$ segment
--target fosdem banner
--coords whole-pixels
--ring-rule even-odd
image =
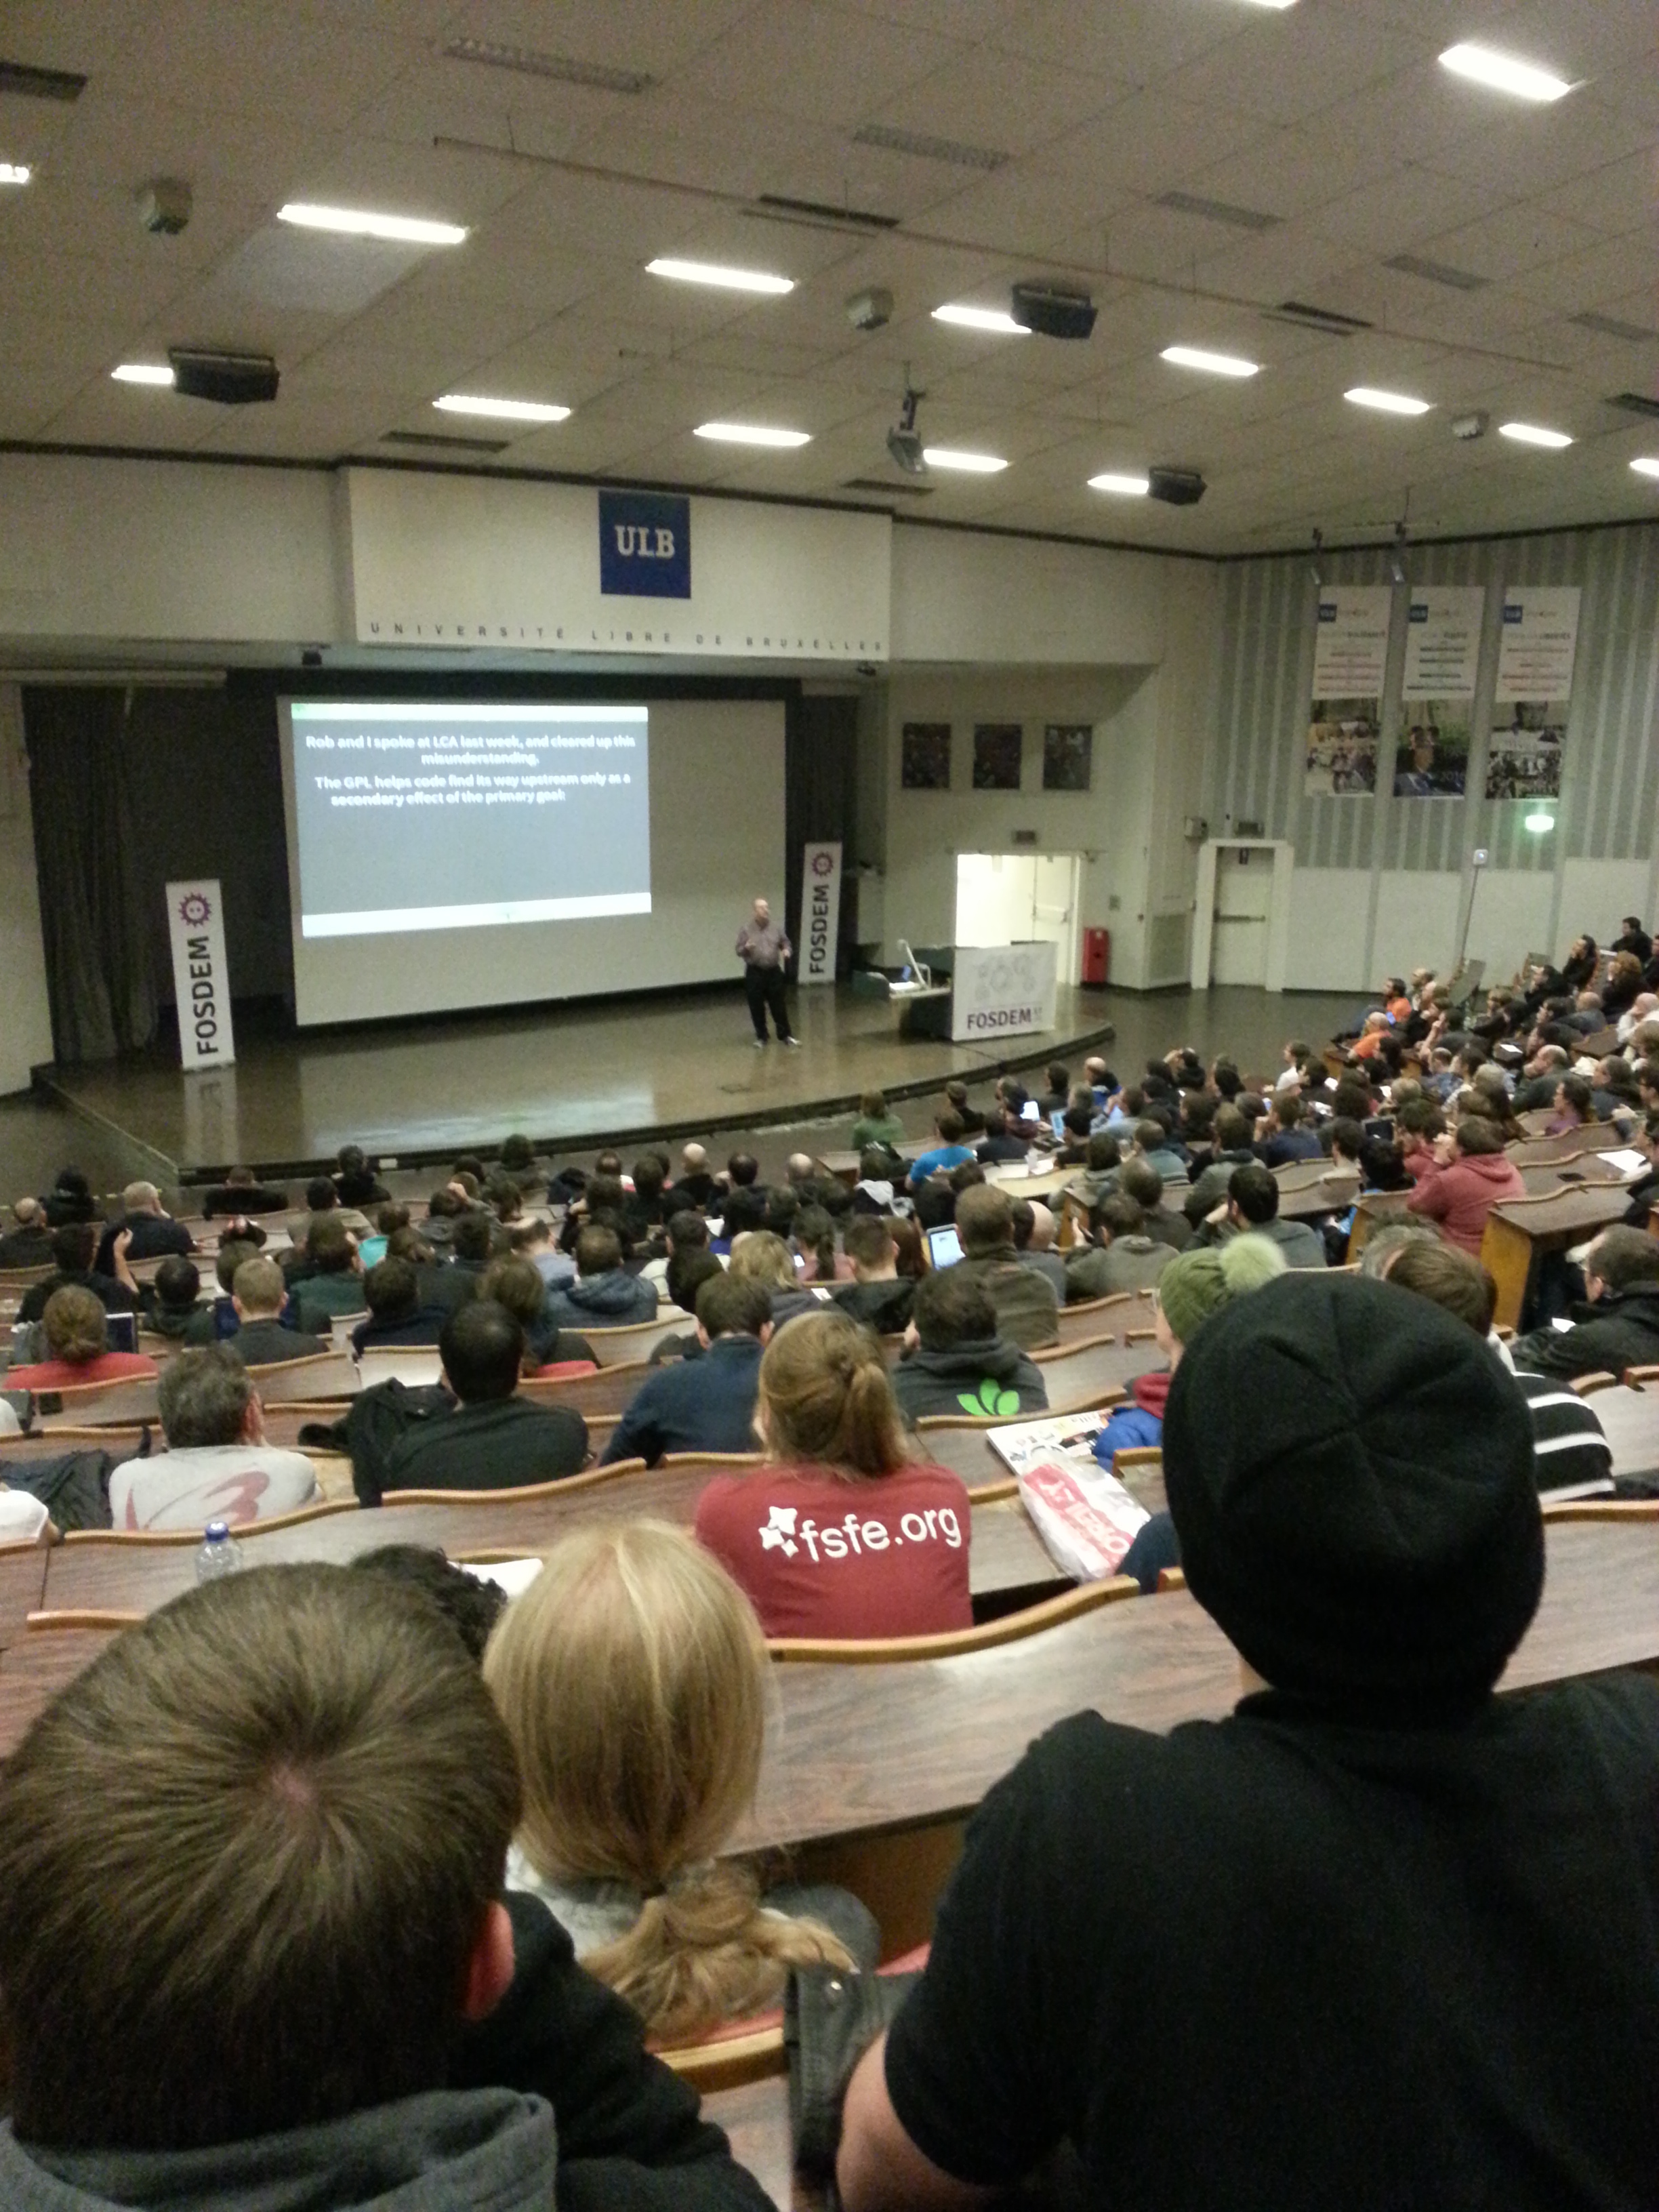
[[[182,1065],[185,1071],[230,1066],[235,1060],[220,882],[218,878],[169,883],[166,887]]]
[[[797,973],[801,985],[835,983],[843,848],[840,842],[807,842],[804,854],[799,951]]]

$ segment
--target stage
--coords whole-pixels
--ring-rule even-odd
[[[125,1171],[171,1184],[216,1174],[238,1161],[289,1178],[319,1170],[348,1141],[410,1168],[446,1164],[461,1152],[493,1149],[516,1130],[544,1152],[581,1156],[605,1144],[811,1128],[812,1151],[844,1144],[860,1091],[883,1089],[917,1134],[927,1131],[943,1082],[958,1075],[982,1096],[999,1071],[1063,1060],[1075,1071],[1095,1048],[1127,1080],[1149,1056],[1188,1043],[1205,1056],[1230,1051],[1247,1070],[1275,1071],[1282,1042],[1293,1033],[1319,1042],[1354,1006],[1349,997],[1277,996],[1243,988],[1142,995],[1063,986],[1054,1032],[983,1046],[899,1038],[893,1008],[838,988],[791,992],[799,1050],[755,1047],[738,985],[282,1036],[244,1036],[233,1069],[185,1077],[171,1054],[42,1072],[42,1088],[65,1109],[70,1153],[76,1132],[123,1160]]]

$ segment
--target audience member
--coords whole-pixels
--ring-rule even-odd
[[[1644,1230],[1617,1224],[1605,1230],[1592,1242],[1583,1263],[1588,1305],[1578,1310],[1571,1326],[1561,1331],[1548,1326],[1516,1339],[1510,1349],[1516,1368],[1564,1378],[1603,1370],[1621,1376],[1627,1367],[1659,1362],[1659,1242]]]
[[[1317,1133],[1305,1120],[1302,1100],[1294,1091],[1275,1090],[1267,1102],[1266,1136],[1255,1146],[1255,1156],[1268,1170],[1296,1161],[1319,1159],[1323,1154]]]
[[[975,1158],[981,1164],[988,1164],[1024,1159],[1030,1148],[1030,1138],[1011,1122],[1006,1112],[1001,1107],[993,1107],[985,1115],[984,1135],[975,1151]]]
[[[1324,1268],[1328,1260],[1322,1238],[1306,1222],[1279,1218],[1279,1189],[1273,1175],[1258,1162],[1236,1168],[1229,1179],[1226,1204],[1209,1218],[1205,1236],[1209,1243],[1224,1243],[1238,1235],[1255,1232],[1279,1248],[1289,1268]]]
[[[413,1264],[406,1259],[388,1256],[365,1272],[362,1287],[368,1316],[351,1331],[352,1349],[358,1353],[373,1346],[435,1346],[446,1315],[445,1308],[422,1305],[418,1275]]]
[[[872,1336],[843,1315],[826,1310],[779,1330],[763,1355],[756,1419],[769,1463],[748,1476],[716,1478],[703,1492],[696,1513],[696,1534],[746,1590],[769,1636],[860,1638],[927,1634],[970,1626],[968,1565],[971,1522],[967,1491],[954,1473],[908,1457],[902,1423],[879,1347]]]
[[[1439,1223],[1449,1242],[1478,1257],[1488,1216],[1494,1204],[1525,1196],[1525,1183],[1506,1152],[1499,1127],[1483,1116],[1465,1115],[1452,1131],[1435,1141],[1433,1165],[1420,1175],[1406,1203],[1410,1211]]]
[[[1537,1607],[1545,1559],[1525,1407],[1488,1353],[1458,1322],[1389,1285],[1303,1274],[1238,1301],[1200,1332],[1172,1390],[1164,1462],[1190,1589],[1240,1650],[1252,1690],[1231,1717],[1155,1735],[1082,1715],[1049,1732],[982,1805],[938,1921],[925,1978],[850,2085],[837,2175],[847,2212],[903,2204],[961,2205],[1018,2181],[1070,2136],[1085,2203],[1139,2201],[1169,2212],[1216,2204],[1219,2176],[1272,2175],[1269,2200],[1283,2212],[1337,2203],[1360,2212],[1478,2196],[1500,2205],[1641,2203],[1652,2181],[1652,2102],[1643,2066],[1607,2066],[1607,2050],[1654,2050],[1659,2026],[1659,1864],[1652,1844],[1659,1772],[1659,1688],[1641,1675],[1603,1675],[1502,1698],[1492,1689]],[[1100,2067],[1066,2062],[1103,2047],[1129,1987],[1146,2059],[1102,2097]]]
[[[46,1358],[10,1368],[3,1377],[7,1389],[56,1392],[131,1379],[155,1378],[158,1371],[155,1363],[145,1355],[109,1349],[106,1309],[92,1290],[71,1283],[53,1291],[46,1304],[40,1328]]]
[[[228,1344],[183,1349],[171,1358],[158,1382],[159,1418],[169,1449],[161,1455],[125,1460],[115,1468],[109,1484],[112,1524],[118,1529],[159,1532],[202,1529],[216,1520],[234,1526],[292,1512],[316,1502],[319,1495],[312,1462],[298,1451],[270,1446],[266,1441],[261,1400],[243,1362]]]
[[[363,1271],[355,1237],[332,1213],[313,1218],[307,1233],[305,1249],[309,1270],[293,1289],[299,1327],[306,1333],[320,1336],[330,1334],[333,1317],[363,1313],[366,1309]]]
[[[507,1593],[501,1584],[479,1571],[453,1565],[440,1548],[410,1543],[391,1543],[356,1555],[349,1562],[351,1572],[374,1574],[403,1587],[416,1589],[434,1604],[475,1664],[482,1666],[490,1632],[507,1606]]]
[[[882,1091],[871,1089],[860,1096],[859,1113],[854,1122],[849,1140],[852,1150],[860,1152],[872,1146],[891,1151],[896,1148],[905,1139],[902,1118],[890,1108]]]
[[[581,1230],[575,1244],[576,1279],[547,1293],[546,1317],[560,1329],[612,1328],[641,1326],[656,1319],[658,1300],[655,1287],[625,1270],[620,1241],[613,1227],[593,1224]]]
[[[677,1207],[688,1205],[702,1212],[711,1206],[715,1193],[715,1180],[708,1167],[707,1150],[701,1144],[689,1143],[682,1147],[680,1170],[669,1193]]]
[[[737,1279],[762,1285],[769,1292],[772,1320],[776,1327],[820,1310],[820,1301],[811,1291],[800,1286],[791,1251],[781,1237],[765,1229],[743,1234],[732,1246],[729,1273]]]
[[[859,1176],[851,1194],[851,1211],[857,1215],[885,1214],[892,1212],[896,1201],[895,1169],[903,1164],[878,1146],[866,1147],[860,1155]]]
[[[639,1457],[653,1467],[670,1453],[744,1454],[758,1449],[753,1417],[763,1350],[774,1331],[769,1293],[765,1285],[717,1269],[697,1293],[695,1329],[702,1356],[665,1365],[640,1385],[624,1410],[601,1456],[602,1465]]]
[[[559,1328],[547,1313],[547,1291],[538,1272],[529,1261],[510,1255],[493,1261],[479,1284],[479,1297],[501,1304],[519,1322],[525,1337],[524,1374],[530,1377],[543,1370],[555,1371],[581,1364],[594,1368],[598,1364],[592,1346],[581,1334]]]
[[[942,1171],[945,1172],[973,1160],[973,1153],[962,1144],[963,1127],[957,1116],[947,1106],[935,1117],[934,1125],[937,1144],[918,1154],[909,1168],[908,1181],[913,1189],[921,1185],[931,1176]]]
[[[345,1208],[360,1208],[386,1201],[390,1194],[366,1158],[362,1147],[349,1144],[340,1150],[333,1181],[338,1203]]]
[[[1015,1250],[1018,1263],[1041,1274],[1053,1285],[1061,1304],[1065,1301],[1066,1281],[1065,1259],[1054,1249],[1056,1230],[1054,1216],[1047,1205],[1017,1196],[1012,1198],[1011,1209]]]
[[[1048,1409],[1042,1372],[1023,1351],[999,1334],[996,1311],[986,1288],[960,1265],[930,1273],[916,1288],[912,1317],[904,1334],[904,1355],[891,1375],[893,1395],[907,1423],[937,1415],[1010,1418]]]
[[[1183,1212],[1164,1204],[1165,1178],[1150,1161],[1136,1154],[1125,1159],[1118,1173],[1116,1188],[1141,1207],[1145,1232],[1155,1241],[1165,1243],[1178,1252],[1193,1242],[1194,1231]]]
[[[122,1195],[122,1219],[106,1225],[98,1245],[94,1267],[106,1274],[112,1273],[115,1240],[125,1232],[128,1238],[123,1249],[130,1262],[139,1262],[173,1253],[191,1255],[197,1249],[188,1230],[164,1212],[157,1188],[153,1183],[138,1180],[126,1185]]]
[[[201,1276],[193,1261],[180,1255],[169,1255],[158,1266],[151,1283],[139,1286],[140,1311],[145,1329],[173,1342],[207,1342],[214,1340],[212,1306],[198,1309]]]
[[[1006,1190],[988,1183],[964,1191],[957,1203],[956,1223],[964,1256],[957,1266],[984,1287],[996,1312],[998,1333],[1021,1350],[1030,1351],[1058,1343],[1058,1297],[1054,1285],[1042,1275],[1020,1265],[1014,1246],[1012,1202]]]
[[[222,1184],[210,1187],[204,1196],[203,1216],[210,1220],[216,1216],[234,1217],[283,1212],[289,1207],[289,1194],[283,1188],[260,1184],[252,1170],[242,1164],[230,1168]]]
[[[538,1897],[571,1936],[578,1959],[635,2008],[647,2032],[671,2045],[779,2003],[792,1965],[874,1970],[880,1936],[870,1913],[843,1891],[789,1886],[764,1893],[751,1868],[722,1855],[757,1790],[767,1713],[767,1655],[754,1612],[724,1571],[684,1531],[646,1520],[577,1529],[555,1545],[540,1575],[511,1607],[487,1650],[484,1675],[517,1753],[525,1802],[507,1866],[508,1886]]]
[[[67,1166],[59,1172],[52,1188],[42,1200],[49,1228],[96,1222],[98,1212],[87,1176],[76,1167]]]
[[[493,1300],[477,1299],[447,1319],[439,1339],[443,1377],[459,1404],[453,1413],[416,1424],[393,1445],[386,1460],[379,1489],[496,1490],[519,1487],[562,1478],[580,1471],[588,1456],[587,1431],[582,1417],[565,1406],[534,1404],[516,1395],[526,1344],[519,1322]],[[378,1503],[378,1497],[362,1495],[368,1479],[354,1462],[354,1480],[363,1504]]]
[[[48,1224],[44,1202],[32,1195],[17,1198],[12,1210],[15,1226],[0,1237],[0,1269],[15,1272],[50,1266],[52,1262],[52,1232]]]
[[[794,1249],[804,1263],[799,1278],[805,1283],[826,1285],[853,1279],[852,1264],[838,1249],[835,1226],[829,1213],[817,1205],[803,1205],[796,1213],[790,1237]]]
[[[243,1260],[235,1270],[232,1285],[232,1303],[239,1326],[228,1341],[247,1368],[257,1368],[324,1354],[330,1347],[322,1338],[284,1327],[280,1318],[287,1293],[280,1267],[275,1261],[260,1254]]]
[[[846,1253],[853,1266],[854,1281],[836,1289],[833,1300],[838,1309],[882,1335],[901,1334],[910,1317],[915,1286],[915,1282],[898,1275],[895,1223],[881,1215],[858,1217],[848,1225],[844,1240]]]
[[[1121,1191],[1107,1194],[1090,1213],[1090,1228],[1095,1243],[1073,1249],[1066,1262],[1066,1298],[1075,1304],[1154,1286],[1176,1255],[1172,1245],[1154,1240],[1146,1233],[1146,1216],[1135,1200]]]
[[[688,2212],[757,2212],[765,2197],[697,2115],[696,2095],[646,2054],[627,2008],[584,1974],[543,1905],[499,1887],[521,1798],[513,1749],[472,1662],[431,1596],[377,1572],[307,1565],[240,1575],[189,1594],[121,1638],[41,1715],[0,1780],[0,1948],[14,2121],[0,2133],[0,2198],[15,2206],[242,2206],[497,2208],[618,2203]]]

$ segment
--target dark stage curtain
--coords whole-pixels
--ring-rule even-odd
[[[66,1062],[106,1059],[150,1043],[156,1031],[156,1000],[135,848],[127,754],[131,693],[118,689],[24,687],[23,713],[30,767],[42,921],[56,1057]]]
[[[803,696],[790,701],[786,712],[786,841],[787,872],[786,922],[792,941],[799,946],[801,923],[801,879],[806,842],[839,839],[843,846],[843,880],[837,958],[837,976],[846,974],[856,920],[855,902],[844,873],[853,856],[856,809],[857,726],[858,702],[855,696]]]

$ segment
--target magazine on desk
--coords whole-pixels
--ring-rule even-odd
[[[1093,1444],[1109,1415],[1093,1411],[1015,1424],[987,1431],[987,1440],[1015,1476],[1024,1504],[1049,1554],[1064,1571],[1080,1583],[1115,1576],[1137,1534],[1151,1516],[1121,1482],[1093,1459]]]

